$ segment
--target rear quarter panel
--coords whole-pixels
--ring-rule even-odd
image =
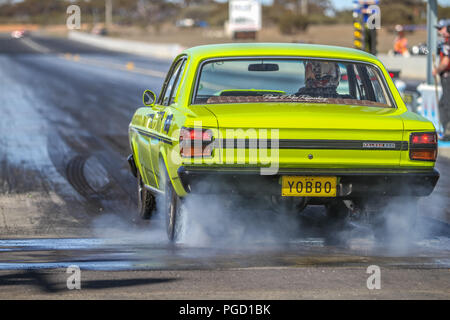
[[[436,132],[435,128],[432,122],[421,116],[412,112],[408,111],[404,113],[403,112],[402,117],[404,124],[403,140],[409,142],[411,133],[416,132]],[[410,160],[409,151],[402,152],[400,165],[403,167],[414,168],[419,168],[423,169],[428,168],[433,168],[436,162],[430,161],[424,161]]]

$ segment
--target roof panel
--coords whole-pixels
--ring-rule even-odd
[[[373,62],[377,60],[375,56],[357,49],[333,46],[310,44],[280,43],[233,43],[229,44],[221,44],[197,46],[185,50],[184,53],[188,54],[195,59],[202,60],[208,58],[222,57],[241,56],[304,56],[313,57],[336,58],[361,60]]]

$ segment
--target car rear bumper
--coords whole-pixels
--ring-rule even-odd
[[[344,198],[371,196],[397,196],[401,195],[422,196],[428,196],[433,190],[439,178],[439,172],[435,169],[406,170],[402,169],[370,169],[358,170],[336,169],[280,169],[276,175],[260,175],[260,168],[220,168],[198,167],[179,167],[178,174],[187,193],[209,194],[222,193],[281,195],[281,176],[286,175],[311,176],[334,176],[338,177],[337,197]]]

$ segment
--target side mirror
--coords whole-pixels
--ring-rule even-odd
[[[143,96],[143,104],[148,107],[152,107],[155,104],[156,100],[156,95],[152,91],[147,89],[147,90],[144,91]]]

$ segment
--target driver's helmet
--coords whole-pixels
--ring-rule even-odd
[[[337,63],[333,62],[321,61],[310,61],[305,64],[305,83],[306,87],[311,88],[328,88],[335,89],[338,87],[340,79],[340,69]]]

